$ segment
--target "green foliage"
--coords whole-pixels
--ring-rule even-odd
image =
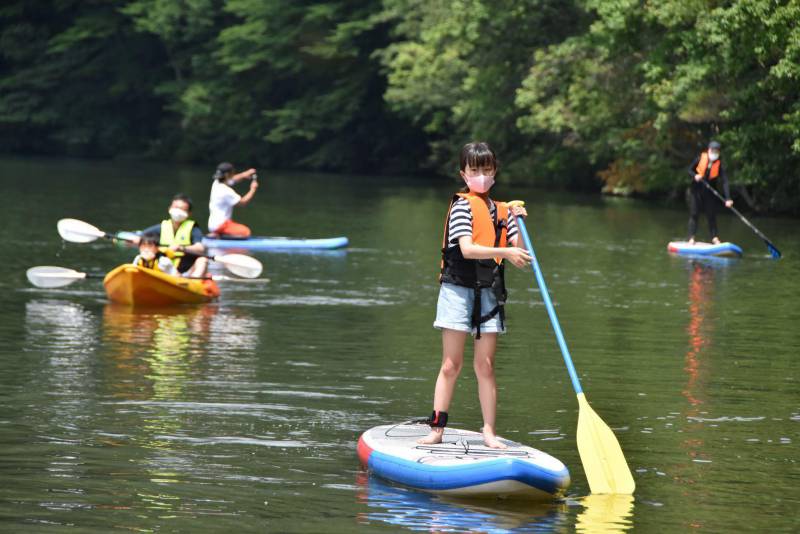
[[[0,144],[14,150],[96,156],[146,150],[157,126],[150,122],[142,122],[141,117],[157,116],[159,102],[149,93],[153,79],[147,69],[147,60],[159,60],[150,43],[133,34],[127,21],[113,2],[65,2],[24,1],[6,5],[0,12],[0,70],[4,73],[0,80]]]
[[[460,145],[475,138],[490,141],[500,156],[504,179],[532,181],[557,187],[604,188],[615,193],[677,194],[686,186],[686,166],[711,137],[719,138],[735,190],[763,209],[800,211],[800,0],[385,0],[373,2],[346,0],[11,0],[0,6],[0,143],[8,151],[96,156],[134,155],[208,162],[227,158],[249,164],[362,172],[418,172],[431,169],[453,176]]]
[[[724,142],[724,156],[738,186],[747,188],[759,206],[782,210],[797,209],[800,183],[796,174],[800,146],[798,124],[798,79],[800,64],[800,3],[795,1],[745,0],[734,2],[708,2],[696,0],[676,0],[656,2],[586,0],[583,4],[594,19],[585,31],[536,53],[534,64],[518,92],[516,104],[525,111],[517,123],[525,133],[551,132],[588,154],[594,164],[607,167],[601,175],[610,188],[627,179],[635,192],[677,191],[685,187],[685,167],[712,136]],[[641,168],[640,178],[630,171]]]
[[[445,0],[434,2],[419,0],[384,0],[386,14],[394,24],[391,44],[377,53],[387,72],[388,86],[385,97],[392,109],[411,120],[430,136],[431,157],[429,163],[445,173],[454,174],[459,147],[472,139],[483,139],[492,142],[507,170],[516,176],[542,178],[544,166],[556,162],[557,158],[536,162],[541,142],[548,143],[547,136],[522,136],[516,124],[520,111],[514,104],[515,92],[526,74],[535,50],[549,43],[559,41],[573,29],[580,14],[567,3],[556,0]]]

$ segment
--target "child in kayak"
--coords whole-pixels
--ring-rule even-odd
[[[496,436],[495,422],[496,410],[496,385],[494,371],[494,360],[498,333],[505,333],[503,305],[506,299],[503,261],[507,260],[522,269],[532,260],[526,250],[518,247],[518,230],[514,216],[528,215],[523,207],[510,208],[506,203],[492,201],[488,195],[498,169],[494,151],[485,142],[472,142],[463,147],[460,159],[460,174],[467,186],[452,198],[444,229],[439,297],[434,327],[442,330],[443,353],[441,366],[436,383],[432,415],[429,421],[432,431],[418,442],[425,444],[441,443],[457,378],[463,365],[465,343],[469,333],[474,335],[474,368],[477,378],[483,422],[482,432],[485,444],[493,448],[507,448]]]
[[[138,247],[140,253],[135,257],[131,263],[138,267],[143,267],[160,271],[166,274],[175,276],[179,275],[170,258],[165,254],[159,251],[159,239],[157,235],[153,234],[145,234],[140,238]]]
[[[202,243],[203,233],[191,217],[192,207],[192,200],[187,196],[180,193],[174,196],[168,210],[169,218],[164,220],[160,223],[144,229],[142,235],[153,234],[159,236],[159,246],[168,248],[170,252],[169,257],[181,276],[195,278],[203,278],[206,274],[209,260],[203,256],[205,248]]]
[[[233,164],[225,162],[219,164],[213,178],[209,204],[209,219],[208,224],[210,237],[219,237],[248,238],[251,234],[251,230],[246,226],[232,220],[233,207],[246,206],[252,199],[258,187],[258,183],[256,179],[256,170],[251,168],[241,173],[236,174]],[[241,196],[233,189],[233,185],[247,179],[251,180],[249,190],[245,195]]]

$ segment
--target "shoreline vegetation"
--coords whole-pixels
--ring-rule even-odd
[[[688,184],[688,165],[712,137],[720,141],[736,205],[760,212],[800,215],[800,3],[788,0],[745,0],[722,2],[683,0],[660,2],[581,0],[385,0],[368,3],[354,0],[288,2],[277,0],[114,0],[98,3],[13,0],[0,9],[0,153],[216,164],[223,159],[276,168],[367,174],[453,174],[455,155],[466,140],[489,140],[501,156],[502,177],[540,187],[679,200]]]

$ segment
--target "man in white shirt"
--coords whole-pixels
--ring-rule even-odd
[[[215,173],[210,195],[209,208],[210,215],[208,225],[210,235],[221,237],[246,238],[251,235],[250,229],[246,226],[232,220],[233,207],[246,206],[252,199],[258,187],[256,176],[256,170],[252,168],[237,174],[233,164],[225,162],[219,164]],[[241,197],[231,186],[246,179],[251,179],[249,191]]]

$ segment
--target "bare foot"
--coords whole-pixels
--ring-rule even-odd
[[[437,444],[442,442],[444,429],[442,428],[432,428],[430,433],[426,437],[418,439],[417,442],[419,444]]]
[[[719,238],[718,237],[714,237],[712,240],[712,243],[715,244],[720,244],[721,242]]]
[[[501,442],[494,433],[489,433],[491,432],[483,431],[484,440],[484,444],[488,447],[496,449],[508,449],[507,445]]]
[[[695,244],[695,240],[692,236],[692,238],[690,238],[688,242],[690,246]]]

